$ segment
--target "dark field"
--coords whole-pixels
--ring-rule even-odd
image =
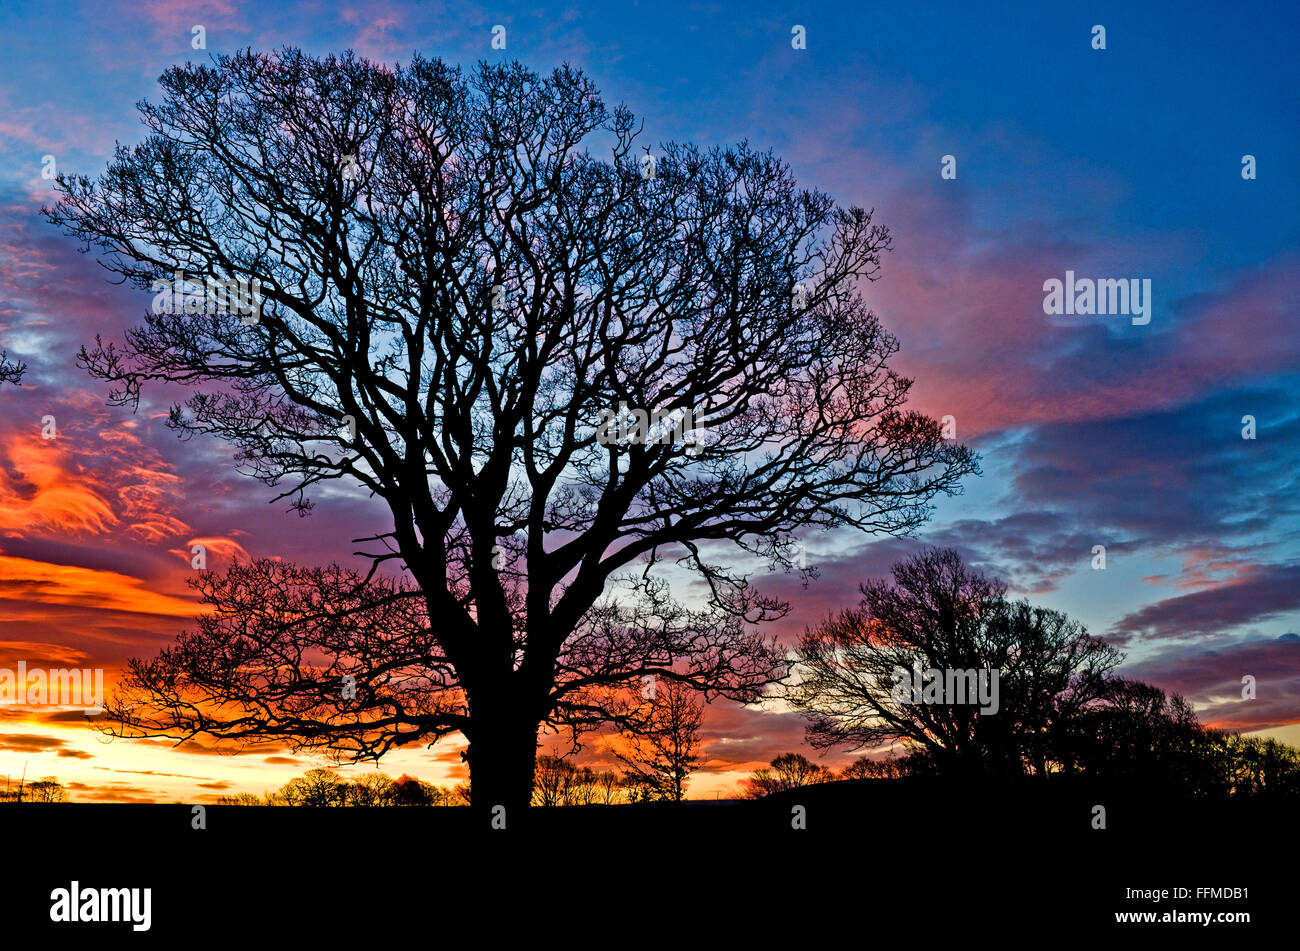
[[[1233,940],[1289,921],[1285,901],[1295,879],[1285,872],[1300,840],[1300,812],[1290,800],[1189,801],[1166,789],[1126,790],[1039,784],[972,789],[902,781],[865,781],[809,787],[763,800],[534,809],[494,831],[490,814],[467,808],[332,809],[207,806],[206,829],[194,830],[191,805],[10,805],[0,812],[11,870],[4,894],[7,918],[21,933],[45,927],[67,938],[130,925],[49,924],[50,891],[70,884],[152,887],[152,930],[129,939],[166,939],[204,919],[203,931],[237,937],[376,932],[391,908],[420,909],[441,925],[536,927],[577,937],[627,929],[634,942],[641,928],[684,936],[721,929],[740,940],[787,936],[823,940],[847,928],[912,934],[920,946],[953,928],[973,936],[1134,929],[1173,940]],[[1115,923],[1116,911],[1251,912],[1251,923]],[[1246,888],[1242,897],[1196,898],[1198,888]],[[1158,903],[1130,896],[1128,889],[1168,890]],[[1107,829],[1092,829],[1093,806],[1105,805]],[[791,828],[798,806],[806,810],[806,829]],[[699,899],[704,882],[714,897]]]

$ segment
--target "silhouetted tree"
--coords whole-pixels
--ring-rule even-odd
[[[1203,727],[1190,705],[1180,695],[1169,695],[1155,686],[1126,678],[1109,679],[1104,694],[1073,717],[1062,721],[1054,736],[1054,757],[1066,773],[1081,772],[1100,779],[1168,785],[1190,795],[1227,794],[1231,789],[1232,764],[1229,738],[1223,732]]]
[[[434,806],[453,805],[454,795],[448,790],[404,774],[393,781],[391,803],[397,806]]]
[[[835,779],[834,773],[822,765],[813,763],[801,754],[790,752],[774,757],[769,767],[755,770],[745,782],[745,797],[758,798],[798,787],[831,781]]]
[[[628,723],[620,737],[621,745],[614,753],[625,766],[625,781],[641,791],[641,799],[679,801],[684,798],[688,777],[698,768],[701,746],[699,731],[703,718],[703,707],[690,687],[675,681],[658,682],[653,693],[628,718]]]
[[[24,801],[40,803],[60,803],[69,801],[67,792],[55,777],[49,776],[33,782],[27,783],[22,795]]]
[[[1229,780],[1233,794],[1243,796],[1300,796],[1300,749],[1271,738],[1232,736],[1228,743],[1228,753],[1231,770]]]
[[[533,804],[541,806],[589,805],[602,800],[601,777],[589,767],[576,765],[561,757],[544,754],[538,756],[534,779],[534,789]]]
[[[287,782],[281,789],[279,795],[287,805],[320,807],[329,806],[343,806],[347,804],[347,783],[335,771],[322,768],[310,769],[305,775]]]
[[[883,758],[859,757],[840,772],[839,778],[847,780],[862,779],[896,779],[918,775],[924,775],[932,771],[932,759],[922,751],[917,751],[901,757],[894,752]]]
[[[619,782],[627,802],[632,804],[656,801],[657,791],[654,786],[648,784],[643,775],[633,772],[625,772],[619,776]]]
[[[1047,772],[1053,725],[1074,715],[1105,693],[1107,675],[1123,656],[1063,614],[1005,598],[1005,586],[966,566],[955,550],[928,549],[893,566],[892,581],[880,579],[862,584],[862,607],[839,612],[805,632],[796,651],[798,661],[788,700],[808,718],[808,739],[816,749],[844,745],[860,750],[898,741],[929,753],[937,769],[991,771],[1003,773]],[[987,671],[989,687],[996,686],[997,711],[982,715],[970,678],[962,683],[969,694],[962,703],[946,698],[920,703],[910,690],[918,671]]]
[[[567,793],[575,772],[575,767],[565,759],[554,755],[542,754],[537,757],[534,775],[534,790],[533,803],[540,806],[556,806],[565,804]]]
[[[621,716],[604,702],[647,676],[675,675],[709,694],[750,702],[786,670],[782,651],[749,626],[782,616],[785,604],[756,596],[739,571],[707,560],[699,546],[723,541],[789,566],[795,531],[815,527],[904,533],[922,523],[937,492],[954,492],[976,461],[930,418],[903,410],[910,382],[888,368],[898,343],[866,308],[857,288],[875,277],[891,237],[867,212],[797,187],[785,163],[748,147],[706,152],[670,142],[637,160],[638,123],[626,108],[607,109],[588,79],[568,66],[542,77],[517,64],[483,65],[468,76],[436,59],[392,70],[351,55],[315,59],[289,48],[271,56],[249,52],[167,70],[160,104],[141,104],[148,139],[120,150],[99,182],[61,176],[50,220],[98,251],[108,269],[157,294],[179,269],[194,281],[243,280],[261,291],[257,315],[152,313],[119,344],[97,341],[80,359],[126,405],[154,381],[200,387],[168,420],[182,435],[211,434],[235,444],[241,466],[307,513],[312,487],[344,478],[381,500],[392,520],[373,541],[370,573],[261,564],[198,582],[206,604],[221,606],[156,660],[132,663],[106,729],[127,736],[270,738],[355,759],[463,732],[477,804],[528,803],[539,729],[593,730]],[[708,604],[690,611],[672,602],[658,564],[672,558],[707,581]],[[649,414],[691,415],[676,435]],[[406,574],[400,584],[374,574],[391,560]],[[608,428],[617,413],[646,426]]]
[[[599,801],[601,796],[598,774],[588,766],[581,766],[576,772],[570,788],[566,803],[572,805],[590,805]]]
[[[606,770],[596,774],[596,784],[599,795],[599,801],[603,804],[609,805],[619,802],[625,795],[624,784],[616,771]]]
[[[349,783],[346,792],[348,804],[365,807],[381,807],[395,805],[398,794],[398,790],[393,779],[381,772],[374,771],[364,773]]]
[[[0,383],[7,383],[19,384],[26,370],[26,363],[9,361],[7,357],[7,351],[0,351]]]

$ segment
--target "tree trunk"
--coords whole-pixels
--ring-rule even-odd
[[[471,714],[472,730],[467,756],[470,772],[471,802],[474,809],[494,818],[501,813],[495,807],[504,806],[507,824],[511,818],[523,819],[521,813],[529,806],[532,796],[536,761],[538,724],[525,716],[505,711],[492,714]]]

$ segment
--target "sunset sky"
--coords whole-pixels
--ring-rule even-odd
[[[828,611],[857,603],[857,586],[924,542],[954,546],[1021,595],[1069,613],[1129,653],[1124,672],[1186,695],[1208,724],[1300,742],[1300,184],[1300,67],[1293,52],[1300,7],[1224,15],[1208,4],[1026,4],[1018,12],[926,4],[743,4],[743,15],[714,4],[616,3],[596,14],[585,4],[130,2],[6,3],[0,15],[0,349],[30,365],[22,386],[0,387],[0,667],[106,667],[109,684],[129,656],[150,656],[192,622],[189,546],[206,545],[211,567],[251,557],[348,562],[353,540],[380,525],[378,507],[335,489],[303,520],[233,467],[231,448],[214,441],[180,442],[164,424],[168,405],[184,391],[147,390],[138,412],[105,405],[106,388],[75,366],[78,346],[138,323],[150,298],[121,285],[35,213],[55,196],[41,169],[50,155],[60,171],[100,175],[115,145],[142,139],[134,103],[157,96],[156,78],[167,66],[220,53],[296,45],[315,55],[347,49],[392,64],[419,52],[462,64],[508,56],[541,71],[567,61],[589,72],[609,104],[624,102],[645,120],[648,140],[769,146],[790,163],[801,182],[868,209],[894,232],[895,246],[865,297],[903,346],[896,366],[915,379],[912,406],[956,421],[958,438],[981,452],[984,474],[939,508],[918,541],[821,534],[803,539],[821,577],[804,590],[794,575],[754,573],[761,587],[794,603],[777,630],[787,641]],[[0,707],[0,776],[58,776],[76,801],[205,801],[227,792],[271,790],[318,763],[278,746],[228,756],[158,740],[104,740],[78,711]],[[726,795],[746,773],[787,749],[809,753],[797,715],[714,705],[704,721],[706,767],[691,784],[692,796]],[[1043,314],[1043,281],[1078,276],[1152,280],[1152,322]],[[380,768],[447,785],[464,778],[459,741],[390,755]],[[508,29],[505,53],[489,49],[494,24]],[[957,179],[940,179],[941,156],[956,157]],[[1257,700],[1241,700],[1242,676],[1257,678]],[[1091,569],[1093,545],[1107,547],[1107,570]],[[791,49],[793,25],[806,27],[807,50]],[[192,26],[205,27],[207,51],[191,49]],[[1091,48],[1093,25],[1106,26],[1106,50]],[[1242,179],[1242,156],[1255,156],[1257,179]],[[1256,418],[1257,439],[1242,439],[1244,415]],[[55,416],[58,438],[42,439],[44,416]]]

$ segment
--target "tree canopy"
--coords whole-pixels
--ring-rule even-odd
[[[363,545],[367,571],[260,564],[197,582],[215,612],[158,659],[137,662],[111,712],[122,735],[269,737],[358,757],[459,732],[467,737],[476,802],[527,803],[539,727],[580,731],[620,719],[619,691],[650,675],[747,702],[785,672],[784,655],[758,627],[786,611],[711,553],[720,543],[788,566],[797,531],[838,528],[902,534],[922,524],[935,494],[956,492],[977,461],[932,419],[904,408],[910,382],[889,367],[899,345],[862,300],[892,239],[870,212],[797,185],[788,165],[767,151],[640,143],[641,126],[626,106],[608,107],[583,72],[567,66],[541,76],[516,63],[462,69],[423,57],[393,69],[353,55],[315,57],[290,48],[174,67],[161,76],[162,101],[140,105],[146,140],[120,148],[100,179],[59,176],[60,202],[45,213],[133,286],[154,291],[182,279],[257,287],[256,314],[213,308],[155,308],[120,341],[96,340],[79,358],[121,404],[137,405],[146,385],[174,382],[192,390],[168,421],[183,437],[214,436],[235,446],[240,467],[305,515],[321,485],[341,479],[383,502],[387,524]],[[691,420],[688,432],[605,431],[602,422],[625,412]],[[687,609],[669,592],[669,563],[704,580],[706,603]]]

